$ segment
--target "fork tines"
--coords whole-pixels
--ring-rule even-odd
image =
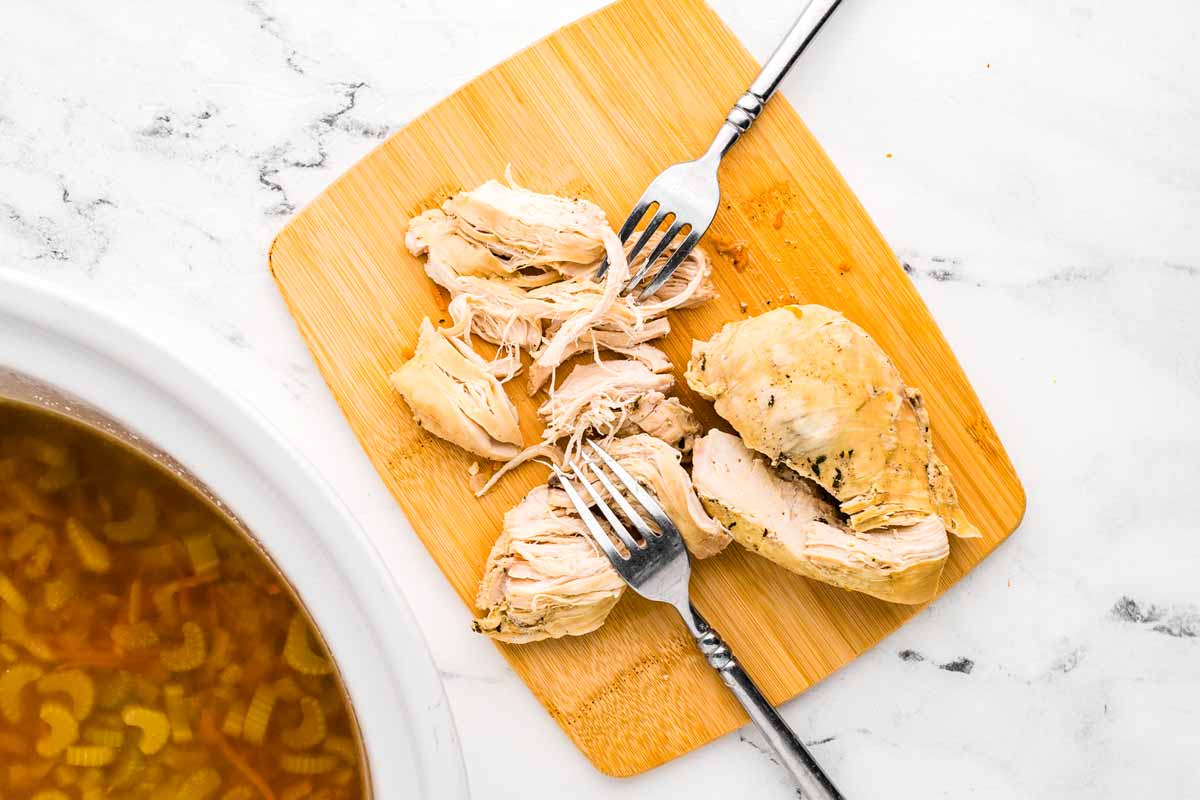
[[[592,537],[614,564],[619,565],[628,560],[636,551],[652,545],[663,536],[680,536],[657,500],[638,483],[631,474],[597,444],[588,440],[587,445],[591,449],[650,518],[649,523],[610,478],[605,469],[585,452],[580,451],[580,458],[591,473],[591,478],[577,462],[571,465],[569,474],[561,468],[553,467],[561,486],[568,496]],[[596,508],[608,524],[608,528],[627,552],[622,553],[591,508]],[[581,495],[575,484],[583,487],[591,502]],[[640,537],[636,539],[626,526],[626,522],[631,525]],[[618,507],[615,511],[609,500]],[[603,490],[597,489],[596,482]]]
[[[669,250],[682,230],[689,230],[682,242],[671,252],[665,263],[638,295],[638,300],[644,300],[657,292],[694,248],[700,238],[700,233],[659,203],[643,199],[639,201],[622,226],[618,234],[621,244],[626,244],[639,224],[653,206],[657,209],[633,246],[627,253],[628,262],[633,265],[638,256],[668,219],[672,220],[640,267],[632,274],[622,290],[622,297],[630,294],[645,278],[659,259]],[[606,256],[596,276],[597,281],[606,273],[609,263]]]

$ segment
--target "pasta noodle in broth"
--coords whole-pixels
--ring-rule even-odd
[[[241,531],[157,463],[79,424],[21,405],[0,401],[0,797],[175,800],[357,800],[369,794],[357,725],[333,663],[285,581]]]

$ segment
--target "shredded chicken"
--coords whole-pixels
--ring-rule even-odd
[[[591,632],[603,623],[626,587],[604,554],[597,549],[579,518],[570,512],[570,502],[562,491],[541,485],[530,492],[522,502],[505,515],[502,533],[490,552],[475,605],[484,613],[474,623],[475,630],[504,642],[523,643]]]
[[[689,548],[700,558],[719,552],[732,538],[703,508],[680,461],[700,429],[690,409],[668,394],[673,386],[670,359],[650,342],[669,334],[668,311],[695,306],[715,297],[711,259],[696,247],[655,295],[640,303],[621,293],[632,271],[624,249],[599,208],[586,201],[535,193],[516,185],[509,175],[507,184],[491,180],[411,219],[405,240],[408,250],[425,260],[426,275],[449,293],[449,325],[437,332],[425,321],[417,354],[394,378],[422,426],[489,459],[503,451],[504,465],[487,479],[475,468],[468,477],[482,495],[507,472],[528,461],[571,464],[585,435],[604,437],[615,457],[656,496],[676,521]],[[483,612],[475,629],[503,641],[518,643],[589,632],[602,624],[625,587],[604,556],[598,552],[562,492],[542,485],[506,515],[503,530],[491,553],[476,603]],[[527,390],[531,396],[548,385],[548,397],[538,412],[546,427],[540,443],[520,449],[520,437],[490,440],[498,435],[469,414],[466,405],[444,377],[448,372],[474,388],[459,394],[487,396],[498,418],[504,382],[521,373],[523,352],[529,355]],[[556,386],[559,368],[570,358],[591,354],[592,362],[578,365]],[[497,346],[496,357],[486,361],[472,348],[475,335]],[[637,269],[660,240],[656,235],[633,263]],[[609,265],[602,279],[594,278],[605,260]],[[602,351],[620,358],[602,360]]]
[[[865,332],[834,310],[815,305],[785,307],[726,326],[708,342],[695,342],[686,377],[692,388],[714,402],[717,412],[731,423],[748,446],[815,482],[837,499],[851,529],[858,532],[917,524],[933,513],[941,516],[947,530],[960,536],[979,535],[958,506],[947,467],[934,453],[927,417],[918,390],[906,387],[891,360]]]
[[[410,221],[405,243],[414,255],[426,256],[425,267],[428,276],[452,295],[448,309],[453,323],[447,333],[468,344],[471,333],[500,346],[507,365],[511,365],[518,350],[538,351],[538,366],[552,370],[575,340],[607,315],[629,273],[621,244],[606,223],[602,211],[586,201],[570,201],[491,181],[475,190],[458,194],[439,209],[428,211]],[[559,273],[551,268],[563,260],[579,259],[596,266],[606,254],[614,266],[602,284],[586,278],[559,281]],[[637,328],[645,318],[638,308],[622,318],[624,328]],[[553,332],[547,335],[544,325],[553,324]]]
[[[711,279],[713,268],[711,259],[704,248],[694,247],[663,285],[656,292],[653,298],[660,302],[678,297],[682,298],[676,308],[688,308],[700,305],[718,296]],[[635,274],[665,235],[665,231],[652,235],[640,252],[630,263],[630,273]],[[660,258],[659,263],[664,263],[675,251],[675,246],[669,246]],[[635,234],[628,239],[631,245],[636,242],[641,234]],[[680,235],[674,244],[684,241]]]
[[[642,353],[643,358],[602,361],[577,366],[560,386],[552,389],[549,399],[538,409],[539,416],[545,424],[542,442],[522,450],[485,481],[481,481],[475,491],[477,497],[485,494],[506,474],[521,464],[531,461],[542,461],[561,466],[568,464],[574,459],[585,436],[593,432],[609,442],[616,436],[629,436],[644,432],[686,453],[700,427],[692,411],[673,397],[663,394],[672,387],[674,379],[671,375],[653,371],[661,363],[665,363],[665,355],[653,348],[656,354]],[[566,439],[565,449],[556,443]]]
[[[519,643],[590,633],[602,624],[626,586],[591,539],[562,490],[540,486],[532,490],[520,504],[506,514],[501,535],[491,550],[475,604],[483,613],[474,623],[476,630],[501,641]],[[613,440],[607,451],[657,498],[678,528],[691,554],[703,559],[721,551],[733,539],[727,530],[705,512],[676,450],[645,433]]]
[[[417,422],[432,433],[477,455],[494,460],[507,460],[520,453],[522,442],[516,409],[495,376],[489,373],[482,358],[471,351],[470,357],[450,343],[426,318],[420,326],[418,343],[414,355],[391,376],[391,382],[408,404]]]
[[[576,366],[565,381],[553,389],[550,397],[538,410],[539,417],[545,422],[544,441],[567,440],[565,455],[569,462],[585,435],[594,432],[607,440],[623,432],[642,430],[675,445],[686,447],[698,428],[691,411],[674,398],[667,398],[665,394],[675,382],[671,374],[655,373],[640,360],[620,359]]]
[[[939,579],[949,551],[945,527],[937,514],[929,514],[908,525],[863,532],[852,530],[830,496],[813,482],[782,465],[773,469],[766,457],[749,450],[737,436],[713,430],[695,442],[691,480],[705,508],[725,526],[739,544],[793,572],[846,589],[860,591],[890,602],[913,604],[928,601],[937,591]]]
[[[499,469],[477,487],[473,487],[476,497],[481,497],[485,494],[505,475],[525,463],[533,461],[561,466],[565,462],[563,450],[554,443],[544,441],[526,448],[502,465]]]
[[[566,358],[586,352],[597,352],[601,349],[644,360],[640,354],[650,352],[640,348],[648,342],[669,334],[670,328],[668,320],[664,317],[648,321],[636,331],[594,329],[574,342],[565,354]],[[527,381],[527,388],[530,395],[535,394],[553,374],[553,369],[547,369],[534,363],[529,369]],[[669,370],[672,366],[661,351],[655,350],[662,358],[654,364],[646,363],[656,372]]]
[[[500,364],[491,371],[507,379],[516,374],[516,352],[526,349],[532,356],[530,392],[536,391],[568,357],[595,347],[628,348],[665,334],[670,327],[653,323],[672,309],[693,306],[714,297],[711,260],[701,248],[695,248],[655,296],[640,304],[618,294],[630,273],[623,246],[609,227],[602,211],[592,203],[530,192],[510,181],[508,185],[493,181],[456,195],[437,209],[427,211],[410,221],[405,244],[414,255],[424,256],[427,275],[452,295],[448,311],[453,322],[446,334],[468,344],[474,334],[501,347]],[[605,257],[611,266],[600,283],[591,278]]]

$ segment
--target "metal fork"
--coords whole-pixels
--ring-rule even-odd
[[[651,600],[668,603],[676,609],[710,665],[717,671],[769,743],[782,764],[790,771],[805,800],[841,800],[842,796],[793,731],[748,676],[725,643],[689,601],[690,559],[679,532],[655,498],[595,442],[587,441],[588,448],[602,461],[655,524],[656,530],[638,512],[598,463],[581,450],[579,455],[594,476],[590,480],[576,461],[571,468],[573,476],[591,499],[590,503],[583,498],[567,473],[555,466],[557,478],[598,546],[603,550],[620,576],[635,592]],[[625,551],[620,550],[590,508],[596,507]],[[621,516],[635,528],[641,539],[636,539],[625,526]],[[619,507],[620,515],[605,500],[604,493]],[[595,480],[603,489],[603,494],[592,484]]]
[[[719,204],[720,194],[718,167],[724,155],[751,126],[798,58],[842,0],[812,0],[768,60],[748,90],[735,103],[706,153],[698,159],[669,166],[650,183],[619,231],[620,242],[626,243],[650,208],[656,205],[657,210],[628,255],[631,263],[670,216],[673,220],[646,260],[625,285],[622,294],[627,295],[639,284],[684,228],[689,228],[685,238],[673,251],[662,268],[637,296],[642,301],[657,292],[688,255],[711,225]],[[597,281],[603,277],[609,265],[606,257],[596,275]]]

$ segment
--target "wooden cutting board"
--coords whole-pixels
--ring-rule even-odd
[[[527,464],[480,502],[466,484],[472,457],[419,430],[387,382],[389,374],[411,353],[422,317],[444,322],[446,299],[402,246],[408,219],[458,190],[503,175],[507,164],[528,188],[594,200],[617,226],[642,189],[663,166],[701,153],[732,103],[756,74],[759,66],[702,0],[623,0],[558,32],[475,80],[397,133],[343,176],[290,222],[271,247],[270,267],[320,369],[365,450],[422,540],[466,604],[471,607],[488,552],[500,530],[502,514],[545,477],[545,469]],[[677,368],[678,392],[708,426],[720,424],[708,404],[688,391],[681,377],[693,338],[707,338],[724,323],[792,301],[826,304],[865,327],[892,356],[909,383],[926,391],[938,451],[952,469],[965,509],[984,533],[983,539],[955,542],[941,584],[946,588],[975,566],[1016,527],[1024,511],[1024,492],[985,412],[921,299],[864,209],[786,100],[778,96],[722,167],[723,202],[707,242],[746,242],[745,257],[716,256],[720,300],[672,316],[672,334],[664,345]],[[595,767],[612,775],[635,775],[745,724],[742,710],[702,660],[673,610],[644,601],[628,592],[602,630],[588,636],[499,649]],[[872,646],[921,609],[890,604],[806,580],[731,545],[725,553],[695,566],[693,600],[728,640],[773,703],[790,699]],[[534,410],[521,377],[507,386],[524,419],[527,442],[537,438]]]

